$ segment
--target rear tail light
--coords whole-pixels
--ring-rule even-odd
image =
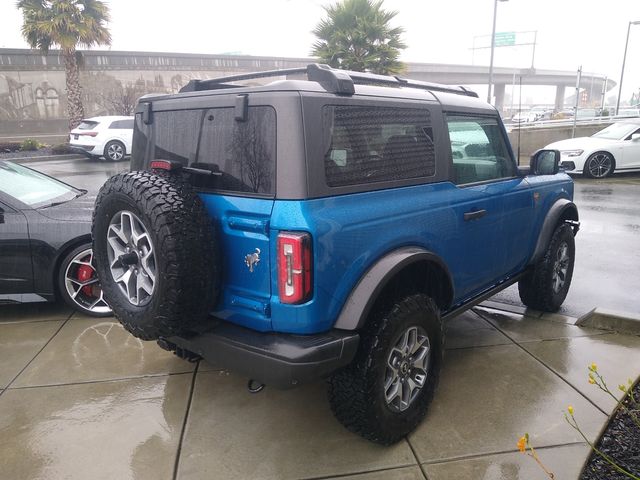
[[[158,159],[160,160],[154,160],[150,162],[150,168],[153,170],[157,169],[169,171],[173,171],[180,170],[183,166],[178,162],[173,162],[173,161]]]
[[[98,132],[84,132],[76,134],[80,136],[85,136],[96,137],[98,134]]]
[[[279,298],[282,303],[294,304],[304,302],[310,298],[312,291],[312,262],[311,237],[308,233],[298,232],[283,232],[278,235],[277,249]]]

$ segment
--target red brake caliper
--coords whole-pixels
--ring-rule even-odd
[[[77,270],[77,277],[78,281],[83,282],[90,280],[94,274],[94,270],[91,266],[85,265],[80,265]],[[84,294],[88,296],[92,296],[93,292],[92,285],[86,285],[81,289]]]

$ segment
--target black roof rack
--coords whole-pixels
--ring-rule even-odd
[[[351,95],[355,93],[354,85],[372,85],[404,87],[451,93],[474,97],[479,97],[476,93],[461,86],[457,87],[408,79],[397,76],[390,76],[336,69],[324,64],[310,64],[306,67],[255,72],[222,77],[206,80],[191,80],[179,92],[189,92],[231,88],[236,88],[240,86],[229,83],[244,80],[299,74],[306,74],[309,81],[315,81],[322,85],[328,92],[343,95]]]

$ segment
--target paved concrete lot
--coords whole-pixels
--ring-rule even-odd
[[[559,315],[552,321],[482,308],[462,314],[449,324],[445,364],[439,390],[423,424],[409,438],[389,448],[374,445],[346,431],[330,414],[323,381],[285,392],[268,387],[258,395],[247,393],[246,379],[204,363],[190,364],[157,347],[154,342],[142,342],[129,335],[112,319],[89,319],[52,303],[0,307],[0,468],[3,478],[128,479],[334,478],[373,479],[545,479],[533,460],[517,452],[516,441],[527,431],[539,454],[560,480],[576,478],[589,449],[562,418],[568,404],[575,408],[575,415],[590,439],[596,438],[615,402],[587,383],[587,365],[595,361],[611,386],[636,377],[640,363],[640,338],[572,326]]]

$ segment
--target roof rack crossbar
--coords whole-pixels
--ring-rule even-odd
[[[476,93],[461,86],[457,87],[408,79],[397,76],[391,76],[362,72],[349,71],[336,69],[324,64],[310,64],[306,67],[253,72],[204,80],[192,80],[179,91],[188,92],[239,87],[228,83],[236,81],[299,74],[306,74],[309,80],[319,82],[328,92],[346,95],[354,95],[354,84],[365,85],[386,85],[444,92],[470,96],[478,98]]]

